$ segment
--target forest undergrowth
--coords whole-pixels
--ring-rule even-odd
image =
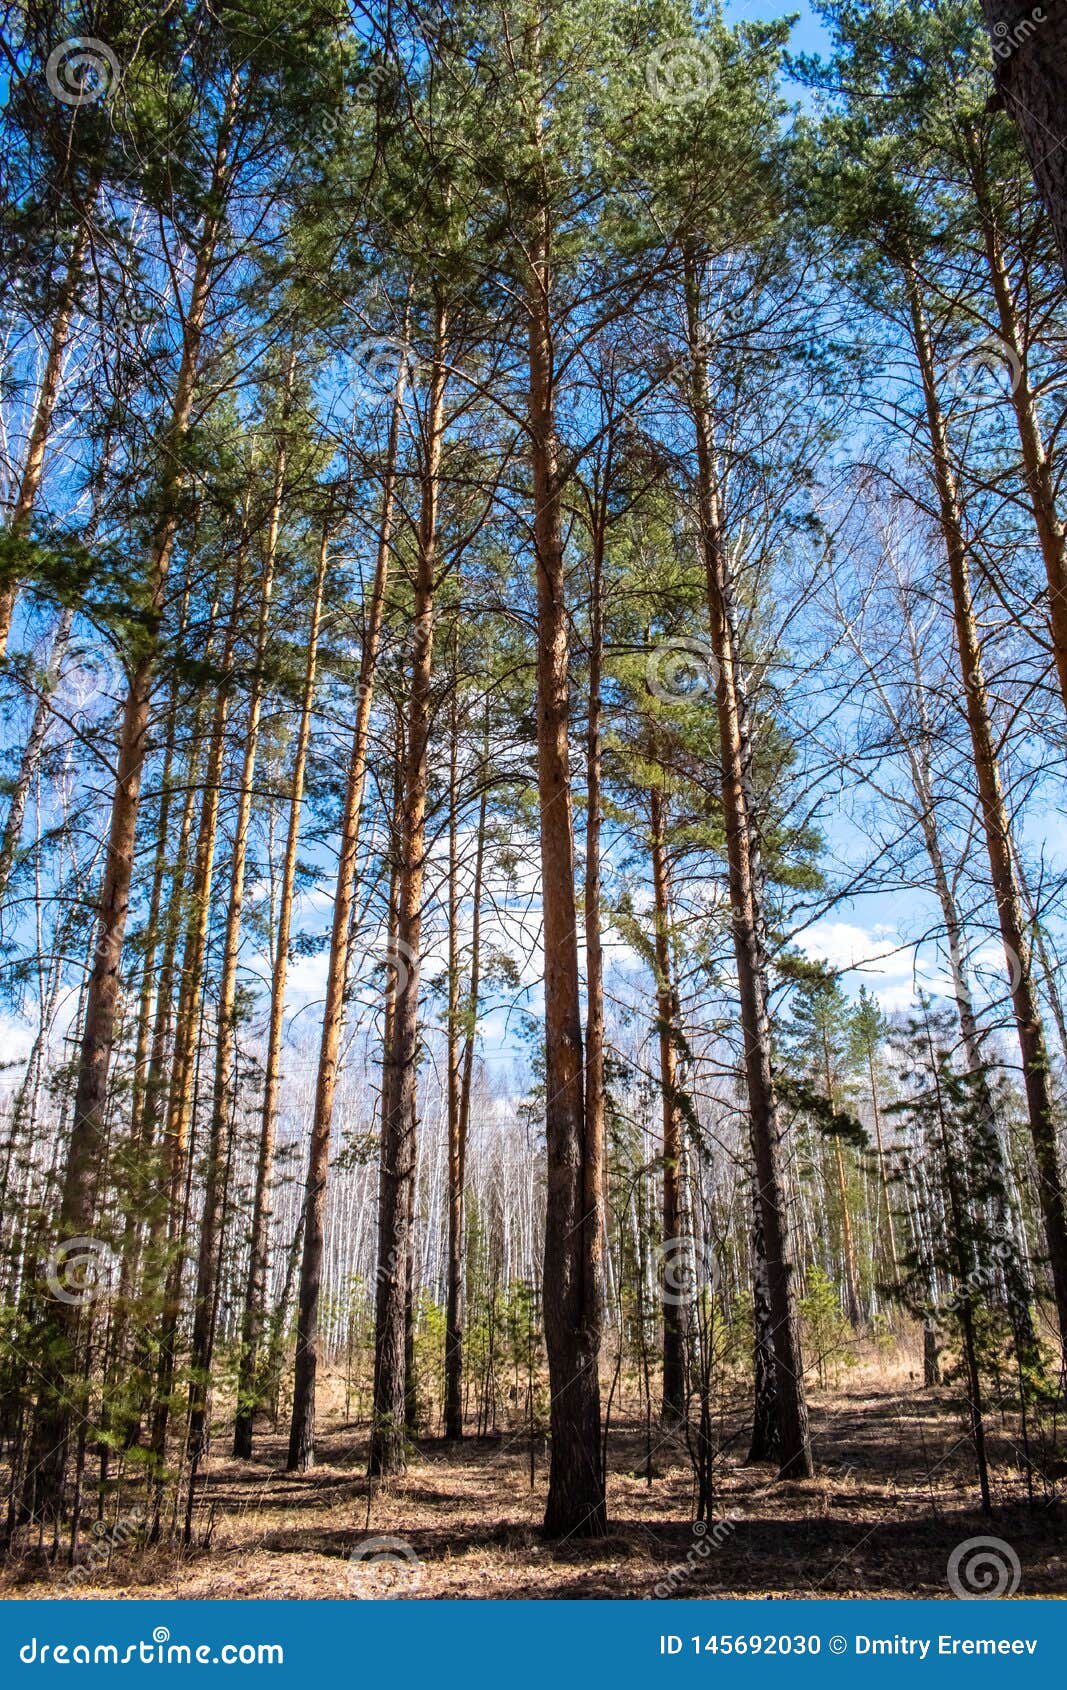
[[[651,1444],[638,1399],[627,1394],[606,1435],[611,1530],[604,1539],[547,1541],[542,1530],[548,1472],[546,1440],[523,1423],[454,1441],[431,1435],[414,1440],[405,1476],[384,1482],[367,1478],[368,1425],[344,1419],[345,1379],[336,1372],[325,1380],[320,1463],[307,1474],[285,1473],[285,1430],[264,1431],[253,1462],[233,1461],[222,1437],[198,1479],[193,1545],[148,1541],[136,1527],[138,1487],[120,1492],[100,1535],[87,1528],[74,1567],[27,1549],[0,1570],[0,1595],[7,1598],[460,1599],[899,1597],[953,1599],[946,1568],[959,1544],[994,1531],[1019,1557],[1021,1598],[1063,1595],[1066,1551],[1062,1499],[1067,1464],[1054,1455],[1054,1435],[1030,1449],[1029,1476],[1017,1413],[989,1417],[988,1444],[994,1491],[994,1520],[984,1519],[959,1392],[950,1385],[923,1389],[919,1340],[906,1337],[896,1344],[858,1342],[850,1365],[810,1397],[815,1477],[778,1483],[774,1464],[748,1462],[745,1413],[724,1414],[717,1430],[713,1522],[687,1522],[694,1479],[683,1435],[652,1427]]]

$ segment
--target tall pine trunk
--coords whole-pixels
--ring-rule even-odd
[[[990,715],[971,587],[969,554],[962,523],[944,419],[938,397],[932,348],[913,264],[905,260],[905,274],[912,319],[913,338],[921,376],[940,523],[948,561],[956,639],[983,826],[1022,1059],[1025,1094],[1062,1348],[1067,1342],[1067,1229],[1050,1065],[1013,861],[1011,833]]]
[[[684,1122],[678,1094],[676,1038],[677,997],[674,985],[670,941],[670,893],[664,792],[654,784],[650,794],[650,843],[653,874],[657,1017],[663,1133],[662,1174],[662,1225],[663,1253],[661,1277],[663,1339],[662,1420],[666,1426],[677,1426],[686,1419],[688,1404],[687,1330],[684,1299],[690,1291],[689,1266],[692,1260],[693,1241],[683,1236],[681,1187],[683,1174]]]
[[[440,470],[446,373],[446,312],[439,302],[435,309],[434,346],[422,431],[420,504],[413,617],[414,643],[407,714],[404,788],[400,819],[397,945],[392,959],[394,1004],[384,1071],[379,1192],[379,1223],[373,1412],[369,1461],[370,1475],[396,1474],[405,1470],[408,1372],[406,1355],[416,1160],[417,1072],[419,1049],[418,1009],[422,912],[426,849],[426,821]]]
[[[717,670],[716,689],[724,815],[745,1070],[758,1194],[761,1207],[774,1344],[781,1478],[808,1477],[813,1472],[799,1335],[789,1221],[781,1155],[781,1137],[772,1066],[758,841],[752,813],[743,726],[744,695],[737,664],[732,588],[719,515],[714,443],[697,261],[691,252],[686,255],[686,301],[691,397],[696,437],[700,530],[704,556],[712,647]]]
[[[587,1133],[577,935],[577,915],[569,743],[568,623],[555,412],[551,253],[548,217],[541,211],[531,243],[527,296],[529,370],[529,422],[537,586],[537,742],[545,985],[545,1115],[547,1179],[543,1288],[545,1339],[549,1370],[551,1454],[545,1528],[553,1536],[601,1536],[607,1530],[598,1366],[601,1340],[600,1210],[590,1196],[600,1179]]]
[[[232,1112],[231,1089],[234,1052],[239,953],[244,902],[247,857],[264,690],[272,596],[286,483],[287,448],[284,434],[277,449],[258,611],[251,692],[244,730],[244,753],[233,838],[229,888],[216,1012],[216,1045],[205,1175],[205,1193],[200,1225],[196,1283],[194,1292],[188,1434],[189,1478],[186,1538],[188,1542],[196,1469],[205,1448],[210,1396],[210,1368],[213,1354],[218,1260],[224,1180],[224,1153]],[[286,408],[291,394],[296,355],[289,359],[285,388]]]
[[[340,846],[315,1097],[304,1199],[304,1232],[300,1272],[293,1399],[287,1466],[289,1471],[306,1471],[314,1462],[315,1394],[318,1358],[318,1319],[333,1108],[344,1016],[344,995],[357,875],[361,817],[370,720],[388,574],[400,428],[404,404],[406,359],[400,358],[393,402],[382,492],[382,507],[375,567],[361,659],[355,721],[340,829]]]
[[[179,365],[161,456],[158,513],[148,548],[146,583],[150,632],[133,659],[119,739],[105,866],[99,897],[93,964],[87,989],[72,1122],[56,1229],[58,1241],[92,1233],[98,1185],[106,1147],[105,1116],[109,1070],[119,1011],[121,958],[128,914],[143,769],[148,747],[158,631],[165,609],[168,571],[179,519],[183,450],[191,416],[221,213],[215,208],[207,216],[199,239]],[[41,1349],[45,1360],[38,1400],[27,1504],[35,1514],[55,1518],[63,1509],[69,1431],[73,1413],[84,1411],[76,1369],[82,1311],[79,1303],[56,1302],[49,1307]],[[233,81],[220,133],[214,172],[212,206],[217,207],[223,195],[229,133],[236,107],[237,83]]]
[[[307,652],[301,710],[292,771],[288,831],[283,864],[273,970],[264,1087],[251,1224],[249,1267],[242,1315],[234,1440],[234,1456],[251,1458],[255,1414],[262,1393],[258,1373],[265,1314],[275,1130],[280,1081],[286,988],[301,817],[315,690],[318,642],[331,528],[324,523],[307,638]]]
[[[34,408],[22,471],[10,522],[16,532],[24,530],[30,522],[42,479],[46,449],[58,396],[63,362],[69,339],[90,236],[91,223],[99,185],[99,176],[95,174],[90,183],[53,315],[43,373]],[[13,582],[0,589],[0,659],[6,651],[18,585]]]

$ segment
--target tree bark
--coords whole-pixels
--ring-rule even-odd
[[[384,1075],[379,1193],[379,1227],[373,1415],[368,1469],[370,1476],[398,1474],[406,1467],[406,1313],[410,1283],[417,1122],[418,1010],[423,887],[426,853],[426,820],[440,473],[446,376],[446,310],[439,301],[435,311],[433,359],[429,379],[424,422],[414,608],[414,644],[406,726],[405,778],[399,841],[399,914],[395,954],[390,960],[394,1005]]]
[[[1057,0],[1049,0],[1047,10],[1032,6],[1029,0],[981,0],[994,52],[994,77],[998,97],[1015,122],[1040,195],[1050,215],[1062,265],[1067,276],[1067,14]]]
[[[781,1138],[773,1076],[766,982],[764,917],[761,904],[758,844],[751,807],[742,724],[743,693],[735,657],[732,587],[721,532],[697,260],[691,251],[684,260],[691,398],[696,437],[700,527],[707,585],[711,641],[717,669],[716,690],[728,864],[744,1058],[758,1191],[762,1214],[772,1315],[778,1409],[781,1478],[806,1477],[813,1473],[796,1304],[789,1221],[781,1160]]]
[[[324,524],[307,639],[307,654],[301,710],[293,763],[288,831],[283,865],[273,971],[263,1099],[251,1225],[249,1268],[242,1317],[234,1440],[234,1456],[251,1459],[255,1414],[262,1394],[258,1374],[265,1313],[276,1115],[280,1082],[286,988],[301,816],[316,680],[317,650],[331,530]]]
[[[105,1147],[105,1111],[108,1077],[119,1008],[121,958],[127,920],[142,778],[150,723],[157,632],[164,613],[167,576],[179,519],[183,448],[191,416],[221,211],[209,212],[199,240],[178,372],[165,437],[162,443],[159,511],[148,548],[147,599],[152,634],[133,662],[119,739],[116,775],[104,872],[98,903],[97,935],[86,1001],[71,1131],[56,1234],[61,1240],[90,1233]],[[72,1384],[81,1312],[79,1304],[57,1302],[51,1307],[41,1354],[50,1356],[39,1392],[28,1504],[34,1513],[52,1518],[62,1513],[68,1440],[72,1411]],[[217,208],[223,197],[230,133],[237,102],[236,77],[231,85],[217,145],[210,204]]]
[[[682,1237],[681,1200],[684,1123],[678,1095],[676,1051],[676,999],[670,947],[670,897],[664,792],[654,784],[650,793],[650,843],[653,874],[657,1015],[663,1131],[661,1300],[663,1332],[663,1370],[661,1418],[664,1425],[677,1427],[686,1419],[688,1407],[688,1381],[687,1334],[684,1298],[690,1288],[685,1260],[693,1248],[693,1239]]]
[[[1024,476],[1033,513],[1048,583],[1050,636],[1061,693],[1067,709],[1067,531],[1058,509],[1053,472],[1046,449],[1028,367],[1028,356],[1012,286],[1003,255],[1000,232],[991,198],[983,160],[978,157],[972,140],[972,176],[980,217],[987,264],[997,309],[1001,339],[1008,355],[1011,401],[1021,448]],[[1067,124],[1063,143],[1067,147]],[[1067,32],[1063,41],[1067,52]]]
[[[548,1166],[543,1280],[545,1335],[550,1387],[551,1458],[545,1529],[552,1536],[603,1536],[606,1527],[598,1365],[601,1338],[599,1209],[589,1201],[590,1186],[599,1184],[599,1170],[589,1167],[592,1149],[587,1140],[578,954],[572,803],[569,751],[568,625],[555,414],[555,379],[552,322],[552,275],[548,219],[543,210],[536,213],[526,300],[530,375],[529,414],[537,585],[537,740],[545,983],[545,1123]]]
[[[251,821],[274,578],[286,487],[287,443],[283,433],[276,453],[270,512],[261,583],[248,714],[244,729],[244,756],[234,828],[229,887],[217,1005],[215,1061],[193,1314],[187,1448],[189,1463],[187,1542],[198,1465],[205,1448],[210,1396],[210,1370],[214,1344],[217,1261],[224,1173],[224,1149],[231,1119],[231,1090],[240,944],[249,830]],[[295,373],[295,353],[290,356],[285,382],[284,405],[287,411]]]
[[[375,568],[362,653],[355,722],[340,832],[340,847],[313,1120],[305,1190],[304,1235],[300,1274],[293,1402],[287,1465],[289,1471],[307,1471],[314,1463],[315,1394],[318,1356],[318,1318],[332,1116],[344,1015],[344,996],[357,873],[361,817],[371,709],[388,574],[399,439],[406,377],[406,360],[400,359],[393,403],[382,493],[382,509]]]
[[[1011,835],[990,716],[970,579],[970,559],[963,530],[943,413],[939,403],[932,349],[914,267],[909,258],[904,265],[915,347],[922,382],[934,479],[949,570],[956,638],[983,825],[1023,1065],[1024,1087],[1062,1348],[1067,1342],[1067,1231],[1050,1066],[1012,855]]]
[[[46,448],[59,391],[63,360],[67,347],[89,241],[91,222],[99,185],[99,176],[94,176],[90,183],[85,207],[79,221],[52,322],[44,370],[34,410],[19,486],[10,520],[12,529],[17,532],[28,526],[41,484]],[[17,590],[17,584],[13,582],[0,589],[0,659],[6,651]]]

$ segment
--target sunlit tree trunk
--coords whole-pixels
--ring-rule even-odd
[[[433,650],[440,468],[446,376],[446,312],[440,302],[435,309],[434,346],[422,431],[420,504],[413,617],[414,645],[406,719],[405,775],[399,839],[399,915],[395,955],[390,960],[395,1000],[384,1071],[379,1199],[378,1275],[376,1309],[374,1399],[369,1464],[370,1475],[402,1473],[406,1464],[406,1313],[410,1283],[414,1184],[416,1165],[416,1118],[419,1041],[418,1011]]]
[[[569,742],[568,624],[556,429],[550,229],[546,213],[538,210],[529,249],[530,267],[526,298],[530,376],[529,415],[537,586],[537,741],[545,984],[545,1106],[547,1189],[543,1285],[545,1332],[550,1384],[551,1462],[545,1524],[550,1535],[601,1536],[606,1529],[598,1367],[601,1338],[599,1206],[590,1202],[590,1187],[599,1187],[599,1171],[590,1167],[591,1147],[587,1139]]]
[[[18,490],[10,518],[11,527],[18,532],[28,526],[40,488],[47,445],[59,391],[63,361],[67,349],[88,247],[92,220],[99,184],[97,175],[89,184],[84,209],[80,217],[52,321],[43,373],[35,404]],[[6,651],[17,590],[15,582],[0,589],[0,659]]]
[[[968,549],[962,525],[943,414],[939,404],[933,355],[915,271],[909,259],[905,267],[915,347],[920,370],[942,533],[948,561],[956,639],[983,825],[1021,1055],[1028,1115],[1036,1162],[1038,1187],[1062,1345],[1067,1343],[1067,1229],[1049,1060],[1012,856],[1011,832],[1002,786],[983,671],[981,647],[974,613]]]
[[[382,491],[382,507],[375,568],[361,659],[355,721],[340,829],[340,846],[313,1119],[305,1190],[304,1233],[300,1275],[293,1403],[287,1466],[289,1471],[307,1470],[314,1461],[315,1391],[318,1360],[318,1318],[332,1116],[344,1015],[344,994],[357,874],[361,816],[371,709],[388,574],[400,426],[403,412],[407,360],[400,358],[393,403]]]
[[[772,1069],[758,853],[743,747],[739,683],[732,630],[734,612],[728,562],[721,533],[715,467],[715,455],[697,261],[691,253],[686,257],[686,299],[691,398],[696,435],[700,529],[704,556],[712,647],[717,670],[716,691],[729,878],[745,1069],[759,1199],[761,1203],[775,1354],[781,1478],[811,1476],[812,1468],[786,1195],[781,1159],[781,1136]]]
[[[251,1458],[254,1420],[259,1397],[258,1370],[265,1310],[275,1130],[281,1071],[285,1000],[302,805],[314,701],[318,642],[331,529],[323,527],[307,642],[307,654],[301,710],[293,761],[288,831],[283,864],[275,945],[263,1099],[252,1211],[249,1269],[242,1319],[237,1408],[234,1433],[234,1453],[236,1457]]]
[[[200,1222],[196,1284],[194,1294],[188,1434],[189,1479],[186,1536],[188,1542],[197,1466],[205,1448],[210,1395],[210,1371],[213,1352],[218,1260],[224,1181],[224,1154],[230,1120],[240,940],[244,903],[246,867],[265,680],[272,595],[286,488],[287,448],[284,434],[276,452],[270,511],[262,569],[250,700],[244,727],[244,754],[233,834],[230,879],[217,1000],[215,1058],[205,1175],[205,1197]],[[291,393],[296,355],[290,357],[285,388],[286,407]]]
[[[663,1344],[662,1421],[675,1427],[685,1419],[688,1405],[685,1300],[689,1292],[688,1274],[693,1248],[693,1239],[682,1236],[682,1196],[684,1121],[679,1102],[676,1053],[677,998],[674,986],[670,939],[670,896],[664,792],[655,784],[650,791],[650,849],[653,873],[657,1016],[663,1132],[661,1297],[662,1301]]]

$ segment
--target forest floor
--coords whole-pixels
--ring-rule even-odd
[[[1067,1596],[1067,1549],[1061,1481],[1034,1472],[1030,1502],[1016,1426],[990,1414],[989,1445],[995,1504],[993,1519],[983,1516],[958,1391],[922,1389],[907,1363],[868,1359],[833,1389],[811,1391],[810,1404],[816,1475],[811,1481],[779,1483],[771,1466],[745,1465],[740,1421],[716,1465],[715,1523],[704,1530],[691,1522],[692,1475],[685,1449],[655,1433],[651,1481],[646,1476],[646,1431],[638,1419],[614,1419],[608,1445],[610,1533],[600,1541],[545,1542],[540,1531],[547,1481],[543,1440],[535,1440],[532,1484],[529,1439],[523,1431],[463,1440],[420,1439],[404,1478],[372,1486],[365,1476],[366,1426],[328,1425],[319,1439],[319,1464],[308,1475],[286,1475],[284,1435],[262,1435],[251,1464],[226,1459],[223,1432],[198,1487],[195,1548],[147,1545],[134,1538],[77,1571],[25,1557],[0,1570],[2,1597],[356,1598],[455,1598],[951,1597],[946,1568],[953,1549],[974,1536],[996,1536],[1019,1558],[1019,1597]]]

